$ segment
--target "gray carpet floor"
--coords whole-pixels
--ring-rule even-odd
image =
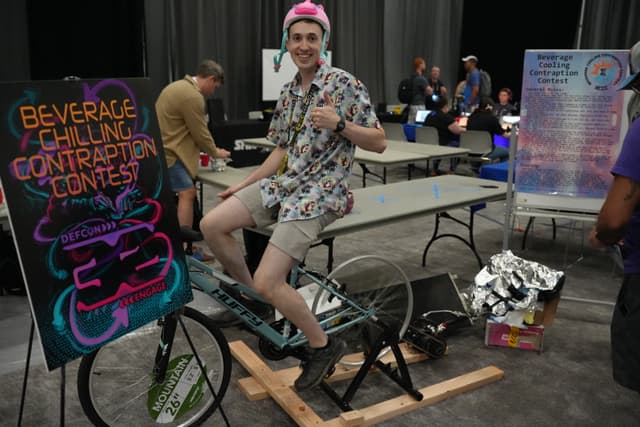
[[[509,245],[516,255],[566,272],[567,279],[553,325],[545,331],[543,353],[484,346],[484,323],[481,319],[450,337],[448,354],[441,359],[409,365],[414,384],[420,388],[493,364],[504,371],[504,379],[475,390],[417,410],[380,424],[386,426],[556,426],[640,426],[640,394],[617,385],[612,379],[609,340],[609,328],[612,308],[621,280],[621,273],[605,253],[588,248],[584,240],[590,225],[566,220],[558,221],[557,239],[553,240],[550,220],[538,219],[527,239],[525,250],[521,249],[526,218],[516,219]],[[465,290],[472,282],[479,268],[469,249],[455,239],[442,239],[435,243],[429,254],[426,267],[421,266],[422,251],[433,230],[434,217],[424,217],[355,233],[335,239],[336,264],[363,253],[381,255],[397,263],[413,281],[449,272],[453,274],[460,289]],[[3,295],[0,299],[0,381],[3,397],[0,401],[0,426],[16,425],[30,320],[27,298]],[[60,371],[46,372],[36,343],[28,383],[23,426],[59,426],[60,388]],[[250,402],[238,391],[237,380],[248,375],[240,365],[234,361],[232,380],[223,405],[231,425],[286,426],[295,424],[271,399]],[[502,250],[504,202],[493,202],[476,214],[475,241],[483,261]],[[365,380],[352,402],[354,408],[361,408],[401,394],[402,390],[383,375],[371,374]],[[89,424],[78,404],[75,383],[78,360],[66,366],[65,425],[82,426]],[[322,418],[327,420],[339,415],[338,407],[321,392],[311,391],[300,394]],[[242,339],[252,348],[257,348],[257,339],[240,328],[231,327],[224,330],[229,341]],[[311,249],[307,259],[308,265],[323,271],[326,263],[326,250],[323,246]],[[388,170],[390,182],[406,179],[406,168],[399,167]],[[193,304],[204,310],[217,308],[208,301],[199,296]],[[295,365],[294,359],[267,363],[275,369]],[[218,411],[206,425],[225,425]],[[464,233],[462,226],[446,223],[447,231]],[[214,203],[215,193],[205,190],[207,207]],[[566,297],[586,299],[606,303],[578,302]],[[449,213],[463,217],[469,212],[461,209]],[[353,187],[361,186],[359,177],[352,177]],[[381,185],[370,178],[369,185]],[[336,386],[342,391],[347,383]]]

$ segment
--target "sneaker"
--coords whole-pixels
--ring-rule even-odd
[[[294,384],[296,391],[303,391],[309,389],[318,385],[328,373],[343,356],[346,352],[347,347],[345,342],[341,339],[336,337],[329,337],[329,341],[326,347],[318,349],[308,349],[308,354],[307,359],[301,363],[302,371],[301,375],[297,378]]]
[[[234,298],[240,302],[255,314],[263,319],[271,314],[272,309],[270,305],[259,301],[242,297],[238,291],[223,284],[220,286]],[[223,328],[242,324],[243,322],[235,313],[223,307],[220,311],[209,316],[216,325],[217,326]]]

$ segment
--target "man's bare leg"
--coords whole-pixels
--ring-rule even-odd
[[[297,261],[271,243],[266,249],[254,276],[254,287],[261,296],[282,313],[282,315],[296,325],[307,337],[310,347],[315,348],[325,347],[329,338],[319,324],[315,316],[308,307],[305,301],[297,291],[287,284],[286,279],[287,275]]]
[[[178,192],[178,201],[177,212],[178,222],[180,226],[187,226],[192,229],[193,223],[193,218],[194,212],[193,208],[197,193],[195,187]]]
[[[206,214],[200,223],[200,229],[208,246],[233,278],[244,285],[253,286],[253,281],[240,246],[231,233],[235,230],[245,227],[255,226],[252,216],[244,204],[238,198],[231,196]]]
[[[230,197],[208,213],[201,221],[200,227],[207,243],[217,258],[224,266],[233,278],[242,283],[253,287],[264,299],[276,308],[288,319],[296,325],[307,337],[311,347],[323,347],[327,342],[327,337],[303,299],[298,293],[286,283],[286,277],[295,263],[294,259],[273,245],[269,244],[255,273],[255,278],[251,277],[239,244],[231,234],[234,230],[255,225],[250,213],[244,204],[234,197]]]

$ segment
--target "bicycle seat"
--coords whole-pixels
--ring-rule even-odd
[[[180,230],[181,238],[185,243],[195,242],[205,240],[201,232],[195,230],[190,227],[186,226],[180,226]]]

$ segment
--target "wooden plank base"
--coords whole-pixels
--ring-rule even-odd
[[[248,377],[238,380],[239,387],[247,399],[253,401],[268,398],[269,394],[265,388],[253,377]],[[350,379],[356,375],[360,367],[338,364],[333,374],[326,381],[329,383]],[[419,362],[427,359],[426,354],[404,343],[400,343],[400,348],[407,364]],[[300,374],[300,368],[296,366],[277,371],[279,378],[287,385],[292,386],[295,380]],[[380,359],[384,363],[391,363],[395,368],[396,362],[392,352],[390,351]],[[362,354],[352,354],[344,356],[343,360],[362,360]],[[237,358],[234,352],[234,343],[230,344],[233,356]],[[373,371],[377,371],[374,366]]]
[[[418,390],[424,395],[423,400],[417,401],[407,394],[357,410],[346,412],[335,418],[327,421],[321,419],[299,396],[291,386],[299,374],[299,368],[295,367],[273,372],[243,341],[235,341],[229,344],[232,354],[250,374],[252,378],[244,378],[239,381],[241,389],[250,400],[259,400],[265,395],[272,397],[299,426],[359,426],[372,425],[411,411],[475,389],[503,378],[504,372],[496,367],[490,366]],[[358,368],[336,365],[336,371],[328,381],[337,381],[355,377]],[[409,360],[412,356],[409,347],[402,345],[403,355]],[[427,356],[418,354],[417,359],[421,356],[423,361]],[[389,353],[386,357],[393,359],[393,355]]]

